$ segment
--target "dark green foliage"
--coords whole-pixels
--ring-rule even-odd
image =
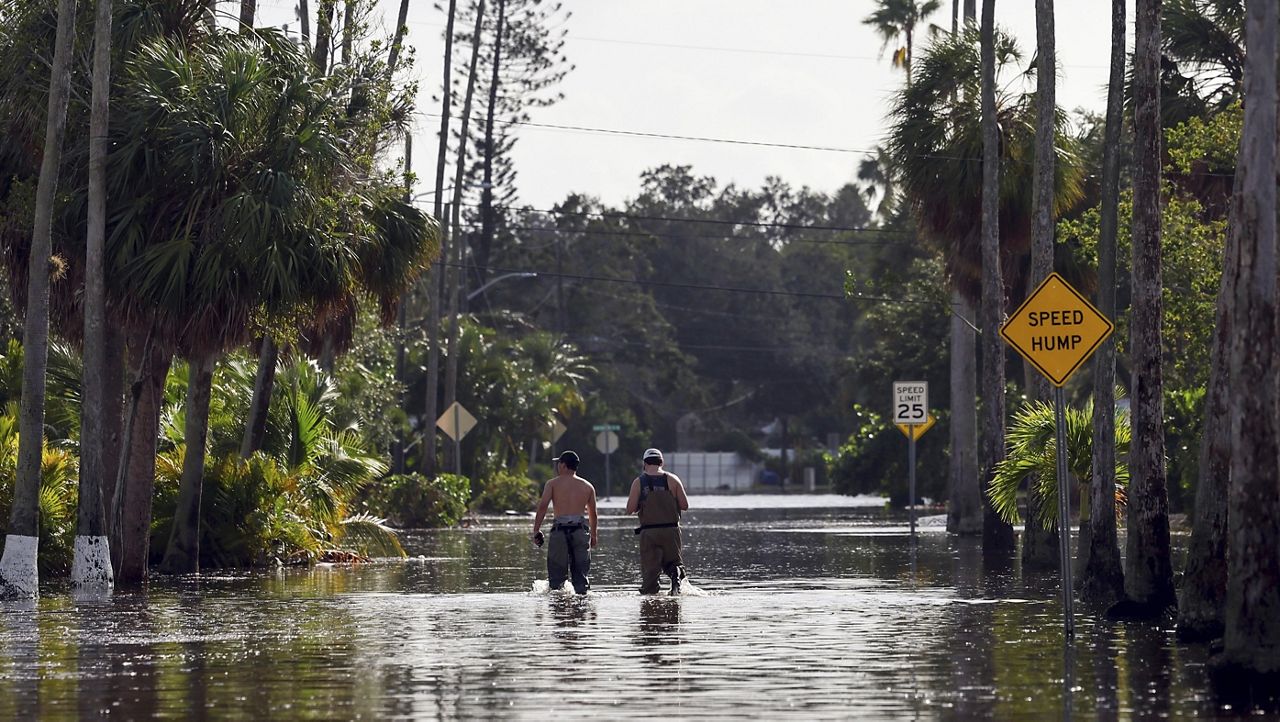
[[[450,474],[443,474],[431,480],[419,474],[404,474],[385,477],[372,487],[365,501],[366,508],[375,515],[386,518],[391,524],[399,528],[430,528],[454,526],[464,517],[471,494],[470,482],[466,477]]]
[[[532,510],[537,504],[540,493],[540,488],[538,483],[522,475],[505,472],[499,472],[493,476],[477,484],[478,492],[472,501],[471,508],[477,511],[498,513],[508,511],[526,512]]]
[[[847,494],[883,494],[894,503],[904,503],[909,492],[908,438],[884,416],[870,407],[854,404],[854,412],[859,424],[834,456],[828,455],[826,472],[835,491]],[[946,456],[947,426],[945,417],[934,411],[940,421],[917,442],[917,495],[937,500],[945,494],[947,475],[947,460]]]

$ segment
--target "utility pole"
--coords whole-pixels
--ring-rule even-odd
[[[395,362],[395,377],[400,384],[405,381],[406,333],[407,299],[402,299],[398,306],[397,319],[398,335]],[[405,470],[405,455],[406,437],[405,430],[402,428],[397,430],[392,447],[392,469],[394,474],[403,474]],[[405,137],[404,156],[404,181],[405,189],[404,198],[406,203],[412,204],[412,134],[407,132]],[[403,406],[403,397],[401,397],[401,406]]]

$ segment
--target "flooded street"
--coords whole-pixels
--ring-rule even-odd
[[[107,603],[74,605],[64,588],[44,588],[39,603],[0,606],[0,717],[153,716],[184,718],[544,718],[548,715],[944,719],[1129,719],[1224,714],[1208,697],[1204,647],[1174,645],[1172,627],[1107,622],[1078,609],[1076,640],[1064,646],[1056,577],[1024,578],[1016,565],[984,571],[979,540],[950,538],[936,526],[923,525],[914,565],[905,518],[870,508],[695,509],[685,516],[685,555],[693,587],[680,597],[639,597],[634,522],[604,508],[590,594],[584,598],[542,592],[544,556],[527,542],[528,517],[487,519],[473,529],[405,533],[409,561],[154,581],[146,592],[121,593]]]

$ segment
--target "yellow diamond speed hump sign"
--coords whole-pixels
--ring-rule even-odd
[[[1051,273],[1008,319],[1000,330],[1001,336],[1057,387],[1061,387],[1114,330],[1113,323],[1056,273]]]

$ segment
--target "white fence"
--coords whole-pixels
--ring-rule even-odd
[[[666,452],[664,469],[680,476],[688,493],[708,493],[750,490],[758,477],[760,465],[750,462],[733,452]]]

